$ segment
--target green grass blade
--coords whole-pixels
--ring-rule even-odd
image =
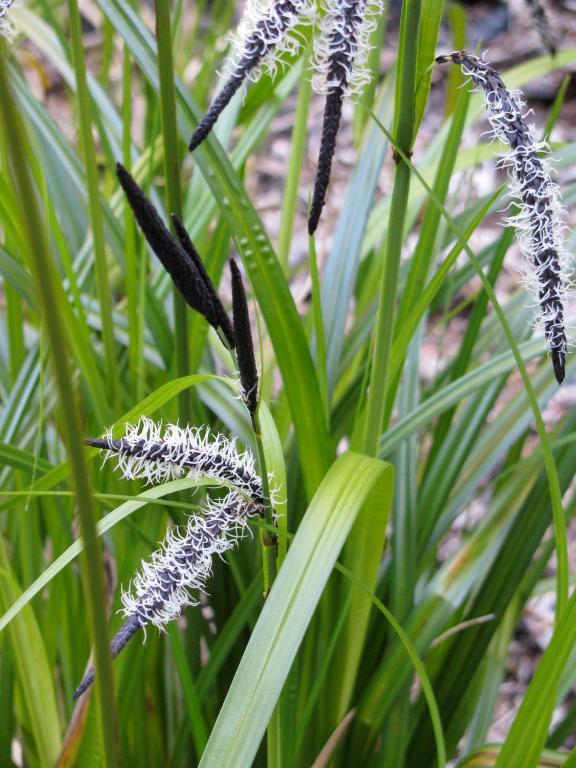
[[[555,703],[559,683],[570,655],[576,644],[576,592],[570,599],[558,622],[553,636],[530,683],[517,715],[496,762],[496,768],[506,768],[511,765],[521,768],[531,768],[537,764],[544,746]]]
[[[204,768],[211,766],[240,768],[251,765],[306,629],[344,542],[356,517],[369,495],[386,483],[386,465],[364,456],[349,453],[338,458],[323,481],[301,523],[254,630],[211,735],[200,765]]]
[[[19,159],[14,164],[15,178],[23,219],[27,225],[26,232],[29,255],[41,302],[54,363],[55,374],[62,411],[63,422],[81,526],[86,546],[86,555],[83,572],[95,645],[95,657],[100,679],[97,685],[100,715],[103,731],[105,764],[110,768],[116,764],[116,757],[114,701],[105,609],[102,561],[95,529],[95,514],[83,444],[80,422],[65,343],[66,337],[55,287],[57,279],[44,236],[44,229],[28,164],[28,151],[21,119],[10,89],[5,63],[4,50],[0,58],[0,90],[3,94],[1,109],[3,117],[2,124],[5,139],[13,157]]]
[[[60,751],[61,743],[61,729],[51,670],[41,632],[30,606],[11,626],[9,635],[15,667],[15,675],[29,720],[30,727],[34,735],[34,742],[41,765],[54,765]],[[20,591],[12,575],[2,539],[0,539],[0,604],[3,612],[19,597]]]

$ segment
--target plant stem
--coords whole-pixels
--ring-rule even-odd
[[[377,455],[380,435],[384,426],[389,363],[392,341],[397,285],[410,183],[410,169],[395,152],[396,169],[389,218],[389,224],[384,250],[384,260],[376,323],[370,380],[365,416],[362,449],[367,455]],[[418,29],[420,14],[420,0],[406,0],[402,7],[402,17],[396,87],[395,135],[397,143],[409,156],[413,140],[414,123],[416,55],[407,50],[418,37]]]
[[[102,210],[100,204],[98,182],[98,171],[92,129],[92,104],[87,84],[86,66],[84,56],[81,22],[77,0],[68,0],[72,54],[75,76],[81,149],[84,161],[94,253],[96,282],[101,315],[102,335],[106,363],[107,379],[110,390],[110,399],[113,406],[119,402],[119,393],[109,284]]]
[[[258,410],[252,418],[252,424],[256,441],[257,452],[262,483],[262,493],[264,501],[266,523],[270,526],[274,526],[273,510],[271,504],[267,468],[261,430],[258,415]],[[264,596],[267,596],[274,581],[276,574],[276,555],[277,551],[276,542],[273,536],[266,530],[261,533],[261,542],[263,549]]]
[[[170,14],[169,0],[155,0],[156,18],[156,35],[158,54],[159,91],[160,95],[162,128],[164,147],[164,162],[168,208],[170,213],[174,213],[182,220],[182,206],[179,173],[178,135],[177,131]],[[185,302],[175,287],[173,295],[176,357],[176,376],[181,377],[187,375],[189,366],[187,312]],[[189,419],[190,398],[189,391],[184,389],[179,398],[180,417],[184,422]]]
[[[277,253],[279,261],[285,272],[288,266],[298,195],[298,189],[302,166],[305,155],[305,149],[307,130],[307,120],[312,92],[312,88],[310,78],[305,76],[301,79],[297,102],[291,141],[289,166],[284,193]],[[309,55],[303,57],[305,65],[307,66]]]
[[[54,365],[54,374],[61,405],[60,415],[69,459],[71,479],[73,483],[85,554],[82,560],[82,573],[94,638],[95,661],[98,672],[97,687],[102,735],[103,763],[108,768],[115,768],[117,761],[115,730],[116,721],[104,594],[104,572],[99,541],[96,533],[95,512],[83,442],[80,416],[68,356],[68,337],[58,301],[57,276],[49,251],[43,222],[37,201],[37,193],[29,171],[30,151],[26,144],[24,128],[10,88],[5,65],[5,52],[0,44],[0,109],[5,139],[13,159],[13,169],[22,218],[22,230],[25,234],[30,265],[37,286],[44,324]]]
[[[325,338],[320,285],[314,236],[309,236],[309,261],[312,286],[312,300],[314,321],[314,325],[316,336],[316,364],[320,393],[323,402],[327,424],[329,424],[329,405],[327,375]]]

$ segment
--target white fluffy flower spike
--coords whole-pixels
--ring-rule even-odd
[[[108,451],[107,458],[114,456],[122,476],[128,479],[142,479],[152,485],[183,477],[209,476],[233,485],[248,496],[256,500],[261,499],[262,491],[262,482],[256,471],[253,456],[249,451],[241,452],[234,441],[221,434],[214,435],[208,430],[161,423],[142,417],[136,425],[127,424],[124,437],[115,440],[110,430],[100,439],[86,441],[91,445]]]
[[[315,91],[326,96],[320,152],[308,225],[309,234],[313,234],[319,222],[328,186],[344,98],[354,99],[371,80],[371,73],[367,65],[367,57],[370,49],[369,38],[376,26],[376,16],[383,11],[383,0],[267,0],[248,0],[246,16],[236,35],[235,63],[230,66],[227,79],[193,134],[189,147],[191,152],[207,137],[219,116],[246,79],[257,79],[263,70],[274,73],[284,54],[296,55],[301,42],[296,29],[298,25],[315,24],[312,86]],[[322,3],[321,12],[316,8],[317,1]]]
[[[253,456],[248,452],[239,452],[234,441],[220,435],[212,436],[209,431],[169,424],[163,429],[161,425],[143,417],[135,426],[127,425],[125,436],[115,440],[109,431],[104,439],[87,441],[90,445],[104,449],[117,457],[118,467],[125,478],[138,478],[157,483],[181,476],[196,477],[208,475],[235,487],[223,499],[207,499],[202,514],[189,516],[185,532],[181,533],[176,529],[169,529],[162,546],[147,561],[143,561],[141,571],[134,577],[130,589],[121,594],[126,620],[111,642],[111,655],[116,657],[138,630],[152,624],[161,629],[170,621],[178,617],[186,606],[198,604],[193,591],[203,590],[212,572],[212,560],[215,555],[221,556],[247,534],[249,517],[263,514],[262,483],[255,470]],[[90,687],[94,679],[94,668],[90,668],[73,695],[76,699]]]
[[[508,91],[496,70],[483,60],[460,51],[436,58],[437,63],[452,62],[459,65],[465,75],[469,76],[484,94],[488,116],[494,137],[510,147],[510,151],[500,157],[500,164],[508,169],[511,181],[510,194],[519,207],[519,213],[507,220],[516,230],[519,244],[526,258],[526,268],[528,283],[540,308],[540,319],[543,324],[546,342],[551,354],[555,375],[559,384],[564,380],[567,343],[564,317],[566,293],[572,271],[571,258],[564,245],[563,231],[565,227],[559,187],[551,181],[549,165],[539,155],[544,151],[549,152],[547,143],[535,141],[532,130],[525,122],[524,104],[520,94]]]
[[[315,72],[312,81],[313,90],[322,95],[327,95],[337,88],[342,88],[344,97],[354,100],[371,80],[371,74],[367,66],[367,59],[370,49],[370,36],[376,27],[376,16],[383,11],[383,0],[323,0],[323,15],[318,23],[314,41],[314,50],[313,65]]]
[[[228,75],[224,84],[197,127],[190,141],[189,150],[193,151],[208,135],[219,116],[246,79],[256,80],[264,70],[274,72],[282,55],[288,53],[295,54],[302,43],[292,32],[298,23],[310,23],[314,14],[314,0],[273,0],[263,3],[258,0],[249,0],[244,20],[240,25],[235,40],[236,61],[228,66]]]
[[[186,606],[199,604],[190,590],[203,590],[212,570],[213,555],[221,555],[235,546],[248,530],[247,519],[260,511],[259,507],[232,490],[224,499],[215,500],[209,499],[202,515],[194,515],[189,518],[185,532],[181,535],[174,529],[170,529],[160,549],[153,553],[149,561],[143,561],[141,572],[134,578],[130,590],[123,593],[122,598],[126,618],[136,617],[141,627],[151,623],[161,629],[170,621],[178,617]]]
[[[311,236],[317,228],[324,204],[330,177],[332,161],[336,145],[336,139],[341,117],[343,99],[356,97],[370,81],[371,75],[366,65],[369,49],[369,38],[376,25],[374,16],[382,11],[381,0],[325,0],[324,13],[318,25],[318,33],[315,37],[313,64],[316,72],[311,82],[315,91],[326,96],[320,151],[311,207],[308,222],[308,231]]]

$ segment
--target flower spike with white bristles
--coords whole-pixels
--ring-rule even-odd
[[[135,426],[127,425],[124,438],[114,439],[109,431],[103,439],[88,439],[87,444],[100,448],[117,457],[117,466],[125,478],[161,482],[183,476],[192,477],[209,476],[233,488],[221,499],[208,498],[201,515],[190,515],[184,533],[170,528],[160,548],[147,561],[143,561],[141,570],[134,578],[128,591],[123,591],[122,598],[126,620],[111,642],[111,655],[116,657],[138,630],[151,624],[161,629],[170,621],[178,617],[187,606],[198,604],[192,590],[203,590],[212,572],[212,560],[215,554],[221,556],[236,545],[248,532],[248,518],[265,513],[261,479],[255,471],[253,455],[248,451],[240,452],[235,442],[219,434],[214,436],[209,431],[169,424],[165,427],[144,417]],[[95,672],[91,666],[74,693],[75,700],[91,686]]]
[[[235,42],[237,54],[237,62],[229,67],[230,71],[226,81],[197,127],[190,141],[189,148],[191,152],[207,137],[218,118],[236,92],[247,79],[256,80],[264,69],[274,72],[280,58],[285,53],[295,55],[302,41],[291,33],[295,26],[303,21],[309,23],[313,16],[314,6],[311,0],[275,0],[263,5],[259,0],[249,0],[244,20],[239,27]]]
[[[343,99],[357,97],[371,80],[371,74],[365,63],[370,49],[369,38],[376,25],[374,16],[382,10],[381,0],[331,0],[325,3],[324,14],[318,25],[318,33],[315,37],[313,64],[315,71],[312,81],[313,90],[326,96],[320,151],[312,201],[308,222],[308,231],[311,236],[317,228],[324,204],[330,177],[332,163],[341,116]]]
[[[181,535],[173,529],[169,530],[159,550],[155,551],[149,561],[143,561],[141,571],[134,577],[130,589],[121,594],[126,620],[111,642],[111,656],[116,657],[138,630],[152,624],[161,629],[169,622],[178,617],[187,606],[194,606],[199,603],[190,590],[203,590],[212,572],[212,560],[215,555],[221,555],[235,546],[248,530],[248,518],[261,513],[260,507],[235,491],[230,491],[223,499],[206,501],[205,516],[195,515],[189,517],[185,532]],[[74,700],[82,695],[93,683],[95,671],[91,666],[74,693]]]
[[[236,43],[236,63],[230,67],[227,79],[194,132],[189,145],[190,151],[194,151],[209,134],[216,121],[235,93],[247,79],[256,80],[264,69],[273,73],[285,53],[295,56],[302,42],[297,33],[297,26],[315,23],[312,86],[316,92],[326,96],[320,151],[308,227],[310,235],[316,230],[325,201],[344,98],[355,99],[370,81],[372,76],[367,64],[371,34],[376,27],[376,16],[383,11],[383,0],[322,0],[320,12],[313,0],[274,0],[262,5],[259,0],[248,0],[246,20],[240,25]]]
[[[536,142],[531,128],[526,124],[521,95],[508,91],[498,72],[485,61],[462,50],[436,58],[437,63],[456,63],[484,94],[488,116],[494,137],[510,147],[510,151],[500,157],[500,164],[508,169],[511,181],[510,194],[519,207],[520,212],[506,221],[516,228],[519,245],[526,258],[528,283],[538,303],[547,346],[550,351],[555,375],[559,384],[564,380],[567,343],[565,324],[565,300],[571,274],[571,258],[564,245],[563,230],[563,212],[559,188],[551,179],[548,165],[539,154],[550,149],[545,142]]]
[[[125,479],[142,479],[152,485],[183,477],[209,476],[233,485],[243,493],[256,501],[261,501],[262,481],[255,469],[254,458],[249,451],[240,452],[235,441],[221,434],[214,435],[208,430],[188,426],[183,428],[174,424],[165,424],[143,417],[136,425],[126,424],[125,434],[122,438],[114,439],[110,430],[100,439],[86,439],[87,444],[105,450],[109,456],[115,456],[118,468]]]

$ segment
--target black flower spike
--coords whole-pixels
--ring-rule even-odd
[[[507,220],[516,230],[519,244],[526,258],[528,283],[538,303],[546,341],[551,354],[555,377],[560,385],[565,377],[565,361],[567,350],[567,340],[564,318],[564,307],[571,259],[564,245],[561,198],[557,185],[552,182],[548,165],[539,154],[550,149],[545,142],[536,142],[524,118],[521,95],[508,91],[497,71],[486,62],[461,50],[435,59],[439,63],[451,62],[460,66],[462,70],[483,92],[494,137],[510,147],[510,151],[501,156],[500,163],[509,170],[511,195],[518,203],[519,213]]]
[[[336,139],[341,117],[344,92],[342,87],[337,87],[326,96],[321,143],[312,201],[308,221],[308,229],[309,235],[313,235],[317,228],[325,202],[326,194],[329,183],[333,158],[336,144]]]
[[[225,310],[206,270],[199,254],[188,234],[183,224],[175,214],[171,215],[176,233],[182,247],[193,263],[200,277],[204,283],[207,294],[211,294],[215,312],[218,319],[218,323],[227,341],[230,348],[234,349],[234,337],[232,325],[228,315]]]
[[[266,59],[273,59],[268,63],[273,69],[275,59],[285,50],[295,45],[293,38],[287,45],[286,38],[306,9],[307,0],[283,0],[279,2],[272,2],[266,11],[259,13],[253,10],[249,15],[243,40],[239,44],[239,58],[229,77],[195,130],[190,142],[189,148],[192,152],[209,134],[218,118],[242,84]]]
[[[376,26],[375,16],[383,12],[383,0],[285,0],[263,0],[267,4],[263,10],[259,0],[248,0],[245,20],[241,27],[236,53],[236,64],[231,67],[231,73],[192,136],[190,147],[191,152],[206,138],[224,108],[246,79],[256,79],[264,68],[273,73],[284,54],[295,55],[302,42],[294,32],[296,25],[314,23],[314,53],[312,64],[315,71],[312,81],[314,91],[326,96],[319,162],[308,225],[310,235],[316,230],[325,201],[344,98],[352,99],[360,94],[371,79],[371,72],[367,65],[371,34]]]
[[[169,231],[151,202],[127,170],[118,162],[117,167],[117,176],[140,228],[150,246],[168,273],[188,304],[196,311],[203,315],[211,326],[216,329],[220,328],[230,344],[233,340],[230,331],[230,321],[223,319],[224,311],[219,298],[204,268],[198,269],[199,255],[196,261]]]
[[[139,616],[136,614],[131,616],[127,619],[111,641],[110,651],[112,658],[115,658],[127,644],[133,636],[143,625],[140,620]],[[76,700],[93,684],[95,676],[95,668],[91,666],[76,689],[73,694],[73,699]]]
[[[248,306],[241,274],[235,261],[231,258],[230,265],[232,281],[233,317],[237,359],[244,401],[252,417],[256,413],[258,402],[258,376],[252,339]]]

